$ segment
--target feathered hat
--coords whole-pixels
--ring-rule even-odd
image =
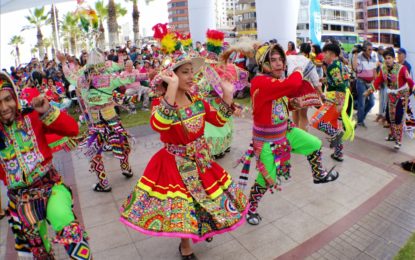
[[[222,50],[224,39],[224,33],[220,31],[211,29],[208,29],[206,33],[207,41],[207,50],[208,52],[212,52],[218,55],[222,52]]]
[[[228,63],[230,58],[233,53],[241,53],[250,58],[254,57],[255,54],[257,49],[261,46],[260,42],[247,37],[241,37],[238,42],[232,45],[221,54],[220,58],[224,63]]]
[[[192,63],[195,72],[199,70],[204,63],[204,59],[196,56],[189,52],[189,53],[184,52],[177,32],[172,31],[168,28],[166,23],[164,24],[159,23],[152,27],[154,34],[154,38],[160,42],[162,52],[164,52],[167,56],[163,61],[161,65],[166,69],[170,69],[173,70],[187,63]]]
[[[93,32],[98,32],[99,21],[97,13],[94,9],[87,5],[84,5],[84,1],[78,1],[78,6],[74,13],[77,18],[79,19],[81,28],[88,34],[92,31],[90,30],[91,28]]]
[[[183,47],[184,50],[187,51],[188,51],[191,46],[192,46],[192,42],[191,35],[190,33],[186,33],[180,34],[178,33],[179,38],[180,42]]]

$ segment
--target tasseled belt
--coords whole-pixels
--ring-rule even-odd
[[[290,146],[286,138],[286,133],[288,129],[288,120],[277,125],[269,126],[261,126],[253,125],[253,140],[250,145],[250,147],[245,153],[237,162],[236,167],[239,163],[243,163],[243,167],[239,179],[239,186],[244,189],[247,185],[251,161],[252,157],[257,156],[257,167],[260,173],[264,173],[265,171],[264,165],[260,164],[259,157],[264,143],[267,142],[271,143],[272,152],[275,156],[275,160],[283,159],[285,160],[289,160]],[[283,171],[287,171],[287,176],[289,173],[289,168]],[[276,185],[276,186],[280,183],[277,183],[270,186]],[[273,180],[267,180],[267,182],[271,182]],[[288,153],[288,158],[282,158],[287,156]],[[265,179],[268,176],[264,176]],[[280,187],[276,187],[277,189]]]

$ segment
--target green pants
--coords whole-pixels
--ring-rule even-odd
[[[51,248],[51,244],[47,237],[47,228],[46,221],[44,220],[38,222],[34,225],[29,227],[25,225],[19,217],[15,202],[9,202],[9,208],[11,215],[9,222],[15,237],[15,247],[19,254],[22,253],[32,253],[35,259],[49,256]],[[72,195],[69,189],[63,184],[57,184],[52,187],[51,193],[48,199],[46,207],[46,219],[56,233],[63,239],[72,239],[74,235],[63,231],[71,227],[78,226],[78,224],[75,220],[75,216],[72,209],[73,205],[72,200]],[[68,242],[71,244],[66,244],[66,242],[58,242],[64,244],[66,250],[71,259],[90,259],[91,257],[89,246],[84,237],[80,242]],[[76,229],[83,233],[81,234],[74,234],[79,237],[84,234],[82,228]],[[82,247],[82,251],[78,249]]]
[[[73,222],[75,219],[72,209],[73,204],[72,201],[72,194],[64,184],[60,184],[52,186],[52,193],[48,200],[47,209],[47,219],[51,225],[54,231],[58,232],[62,230],[66,226]]]
[[[299,154],[307,156],[311,154],[316,151],[320,150],[322,146],[321,140],[315,136],[301,129],[297,128],[293,128],[288,131],[286,136],[291,146],[291,152],[295,154]],[[276,181],[277,169],[278,166],[274,158],[274,155],[270,146],[270,143],[264,143],[260,156],[260,160],[264,165],[267,171],[274,181]],[[256,181],[261,187],[266,187],[266,182],[264,178],[259,172]]]

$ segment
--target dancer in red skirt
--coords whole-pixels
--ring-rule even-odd
[[[176,237],[181,238],[179,250],[183,259],[195,259],[190,243],[190,237],[195,242],[211,239],[214,235],[226,232],[234,229],[243,223],[247,208],[247,199],[241,190],[236,187],[229,174],[210,157],[208,144],[203,136],[205,121],[219,127],[225,125],[233,112],[233,92],[234,86],[228,82],[222,82],[223,97],[216,98],[218,110],[214,109],[205,101],[189,92],[193,84],[193,74],[205,61],[201,58],[191,58],[185,54],[179,57],[170,67],[159,75],[164,85],[165,92],[161,97],[153,101],[153,108],[150,123],[153,129],[160,133],[160,138],[165,146],[153,156],[140,179],[127,199],[123,204],[121,211],[121,222],[134,229],[149,235]]]

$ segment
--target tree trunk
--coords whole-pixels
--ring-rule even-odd
[[[37,27],[37,46],[39,53],[39,59],[43,60],[45,52],[44,50],[43,41],[43,36],[41,30],[41,29],[38,25]]]
[[[58,27],[56,23],[55,25],[55,20],[57,23],[58,19],[58,12],[57,8],[53,5],[52,4],[51,11],[51,18],[52,34],[54,47],[53,45],[52,50],[57,49],[58,47]],[[53,50],[52,52],[53,58],[55,57],[54,52]],[[55,16],[56,13],[56,18]]]
[[[20,62],[20,53],[18,45],[16,45],[15,48],[16,52],[17,62],[20,66],[21,63]]]
[[[103,50],[104,50],[108,49],[106,48],[105,31],[103,23],[101,19],[100,18],[99,25],[99,33],[100,33],[97,40],[97,47]]]
[[[72,55],[76,55],[76,40],[74,35],[71,35],[70,38],[70,46]]]
[[[135,45],[139,46],[139,19],[140,13],[139,15],[137,0],[134,0],[133,3],[133,10],[132,15],[133,21],[133,25],[134,43]]]
[[[115,5],[114,0],[109,0],[108,5],[108,20],[107,20],[109,36],[109,48],[113,48],[119,44],[119,40],[118,27],[116,16],[116,9]]]

